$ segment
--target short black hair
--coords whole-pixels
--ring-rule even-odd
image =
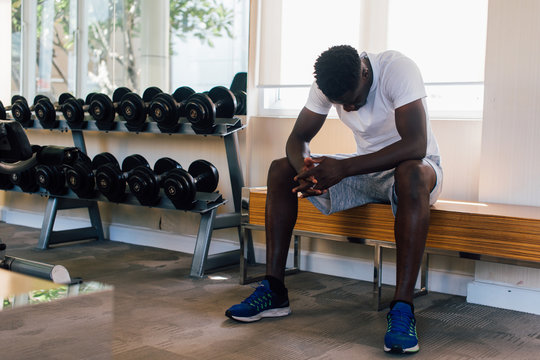
[[[319,88],[329,99],[334,100],[340,99],[345,93],[351,90],[355,90],[360,80],[360,71],[361,66],[360,57],[357,50],[351,46],[347,45],[340,45],[331,47],[322,53],[317,59],[314,66],[314,73],[317,84]]]

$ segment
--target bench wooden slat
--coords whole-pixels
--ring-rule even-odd
[[[439,201],[432,207],[429,232],[426,246],[429,248],[469,253],[518,260],[540,262],[540,208],[527,206],[496,204],[464,203]],[[295,230],[343,236],[350,238],[362,238],[394,242],[394,218],[389,205],[383,204],[370,204],[326,216],[322,214],[306,199],[299,199],[299,213]],[[264,211],[266,199],[266,188],[261,188],[250,189],[249,204],[249,224],[264,226]]]

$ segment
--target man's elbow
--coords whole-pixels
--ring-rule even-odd
[[[418,142],[415,142],[411,144],[409,154],[409,158],[417,160],[421,160],[422,159],[426,156],[427,146],[426,142],[422,141]]]

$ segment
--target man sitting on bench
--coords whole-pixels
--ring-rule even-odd
[[[290,312],[287,290],[284,285],[285,266],[293,229],[297,218],[298,196],[307,197],[325,215],[370,203],[390,203],[395,216],[395,239],[397,250],[397,269],[395,294],[387,316],[388,326],[384,341],[384,350],[394,352],[415,352],[419,350],[414,313],[413,300],[414,288],[422,259],[429,225],[430,206],[437,200],[442,188],[442,172],[438,146],[430,127],[426,103],[426,92],[420,71],[413,61],[396,51],[387,51],[377,54],[358,53],[353,47],[344,45],[332,47],[320,55],[315,64],[315,78],[306,105],[300,112],[286,146],[287,157],[273,161],[268,174],[265,226],[267,247],[266,276],[254,293],[241,303],[233,306],[226,311],[226,316],[242,322],[251,322],[266,317],[287,316]],[[340,118],[353,132],[357,145],[357,153],[352,155],[314,156],[310,154],[309,143],[322,127],[331,106],[335,107]]]

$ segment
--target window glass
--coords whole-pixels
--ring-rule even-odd
[[[360,30],[361,1],[355,0],[334,0],[329,4],[328,0],[285,0],[282,6],[281,57],[281,84],[310,84],[313,80],[313,65],[318,55],[325,50],[334,45],[349,44],[355,45],[359,44]]]
[[[37,68],[36,93],[40,94],[44,94],[52,98],[57,98],[62,92],[73,92],[74,88],[75,62],[75,55],[74,40],[73,35],[76,28],[76,23],[73,17],[76,12],[76,7],[71,5],[71,1],[42,0],[37,2]]]
[[[423,75],[428,96],[428,106],[431,118],[481,118],[483,105],[483,88],[487,19],[487,0],[403,0],[333,1],[330,7],[326,1],[288,0],[281,3],[281,29],[263,34],[260,46],[264,48],[267,36],[279,37],[279,45],[273,51],[261,52],[264,56],[260,60],[260,94],[259,111],[261,115],[296,115],[305,102],[308,94],[308,86],[313,80],[313,64],[319,53],[332,45],[348,43],[362,50],[374,48],[381,50],[388,49],[397,50],[412,58],[418,65]],[[279,61],[269,56],[281,52]],[[261,13],[262,21],[273,21]],[[272,67],[270,72],[265,67]],[[280,20],[274,23],[279,26]]]
[[[94,92],[101,92],[111,95],[115,88],[122,86],[137,91],[140,79],[140,71],[136,60],[140,55],[140,5],[138,1],[110,0],[89,0],[87,6],[88,44],[87,48],[88,58],[88,76],[85,80],[85,93]]]
[[[55,99],[63,92],[75,93],[79,90],[83,96],[91,92],[102,92],[110,95],[118,87],[123,86],[142,93],[143,74],[155,64],[142,58],[154,56],[143,52],[157,42],[164,42],[163,47],[169,66],[151,68],[153,73],[158,72],[169,81],[171,89],[163,88],[166,92],[180,86],[190,86],[199,91],[205,91],[216,85],[230,85],[236,73],[247,71],[248,56],[249,0],[182,0],[166,2],[143,2],[139,0],[89,0],[82,2],[67,0],[37,0],[36,21],[37,56],[35,89],[31,90]],[[12,0],[12,93],[20,93],[21,56],[27,51],[35,51],[29,48],[24,51],[21,46],[21,10],[26,0]],[[165,13],[170,15],[168,20],[161,24],[165,31],[157,36],[144,31],[143,23],[145,19],[141,13],[142,6],[151,6],[156,10],[153,15]],[[77,44],[76,28],[81,41]],[[85,24],[77,24],[78,17]],[[144,23],[153,30],[152,23]],[[77,65],[84,69],[77,71]],[[77,57],[77,46],[80,50]]]
[[[388,25],[388,48],[399,50],[414,60],[421,70],[426,85],[428,106],[432,116],[457,118],[464,117],[472,117],[481,118],[483,105],[483,88],[487,19],[487,0],[407,0],[389,0]]]
[[[171,90],[181,86],[190,86],[197,92],[207,91],[216,86],[230,86],[235,74],[239,72],[246,72],[248,67],[249,0],[216,0],[192,1],[171,1]]]

